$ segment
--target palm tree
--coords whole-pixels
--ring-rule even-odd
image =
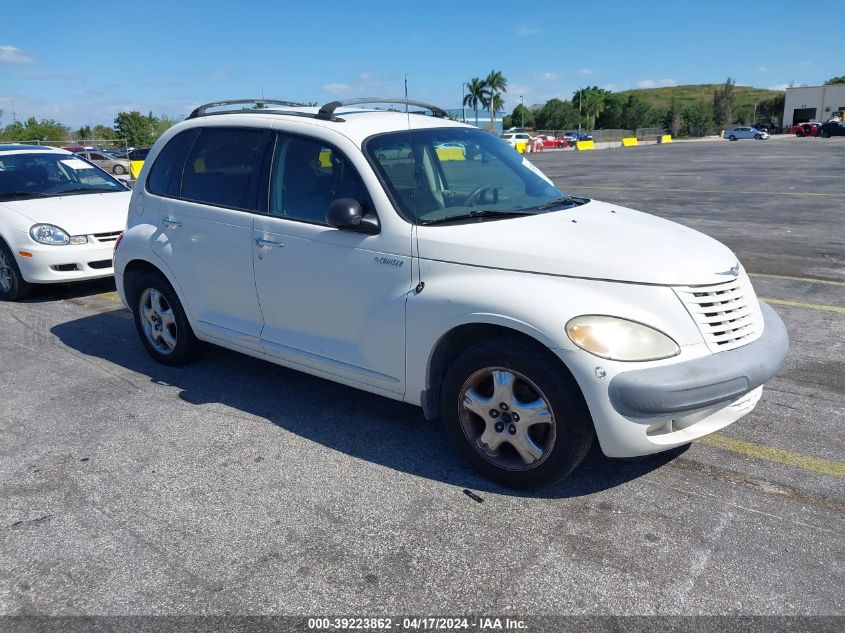
[[[462,105],[471,107],[474,111],[475,115],[475,125],[478,126],[478,114],[479,106],[486,106],[486,83],[476,76],[467,84],[468,92],[464,97]]]
[[[596,119],[600,116],[605,108],[605,91],[593,88],[589,88],[583,91],[583,102],[584,113],[592,119],[592,128],[595,128]]]
[[[500,71],[492,70],[484,82],[486,90],[486,105],[490,111],[490,123],[491,129],[495,128],[495,111],[503,109],[503,101],[500,94],[507,92],[507,80]]]

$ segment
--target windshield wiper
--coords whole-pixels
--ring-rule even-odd
[[[536,215],[535,211],[523,211],[513,210],[505,211],[483,210],[475,210],[467,213],[430,220],[426,220],[419,223],[422,225],[430,225],[443,223],[452,221],[479,218],[490,218],[509,217],[529,215]]]
[[[36,192],[12,191],[10,192],[0,192],[0,197],[46,197],[49,195],[44,193]]]
[[[569,206],[578,206],[583,203],[575,199],[568,195],[564,196],[556,199],[546,203],[540,205],[534,208],[540,210],[544,210],[552,208],[552,207],[568,205]]]
[[[112,189],[92,188],[88,187],[76,187],[67,189],[60,191],[55,194],[60,196],[69,193],[92,192],[109,192],[116,191]]]

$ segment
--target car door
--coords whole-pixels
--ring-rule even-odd
[[[194,317],[197,333],[204,338],[261,351],[260,334],[263,323],[254,285],[252,242],[254,217],[267,145],[272,133],[268,130],[240,127],[210,126],[197,130],[188,130],[173,138],[157,157],[148,180],[148,191],[161,194],[149,196],[146,202],[158,216],[160,236],[153,241],[153,250],[162,258],[177,280],[188,308]]]
[[[336,198],[355,198],[367,212],[375,212],[368,192],[354,164],[334,145],[308,137],[279,133],[276,139],[271,172],[268,214],[256,216],[253,247],[255,280],[264,321],[261,340],[267,353],[295,366],[325,372],[337,378],[395,393],[404,393],[405,343],[405,301],[411,285],[411,225],[401,234],[385,231],[372,235],[336,229],[326,225],[325,214],[329,203]]]

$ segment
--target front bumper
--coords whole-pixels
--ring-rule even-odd
[[[649,418],[671,414],[687,413],[722,403],[733,401],[761,386],[775,375],[783,365],[788,351],[789,343],[787,331],[781,319],[773,309],[761,302],[764,325],[763,333],[758,339],[742,347],[671,365],[620,373],[613,378],[609,385],[608,394],[614,409],[626,417]]]
[[[16,251],[15,256],[22,275],[28,283],[58,283],[93,279],[111,276],[113,272],[113,244],[90,244],[55,246],[28,244],[23,250],[31,254],[28,258]]]

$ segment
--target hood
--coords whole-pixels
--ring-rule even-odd
[[[592,200],[583,206],[531,216],[457,224],[417,227],[420,258],[470,265],[563,276],[664,285],[700,285],[724,282],[732,278],[726,272],[737,264],[737,258],[725,245],[701,233],[668,220],[612,204]]]
[[[29,219],[33,224],[40,223],[52,224],[61,228],[71,235],[86,235],[124,230],[127,222],[128,207],[131,191],[105,193],[85,194],[11,201],[0,203],[0,208],[12,211]]]

